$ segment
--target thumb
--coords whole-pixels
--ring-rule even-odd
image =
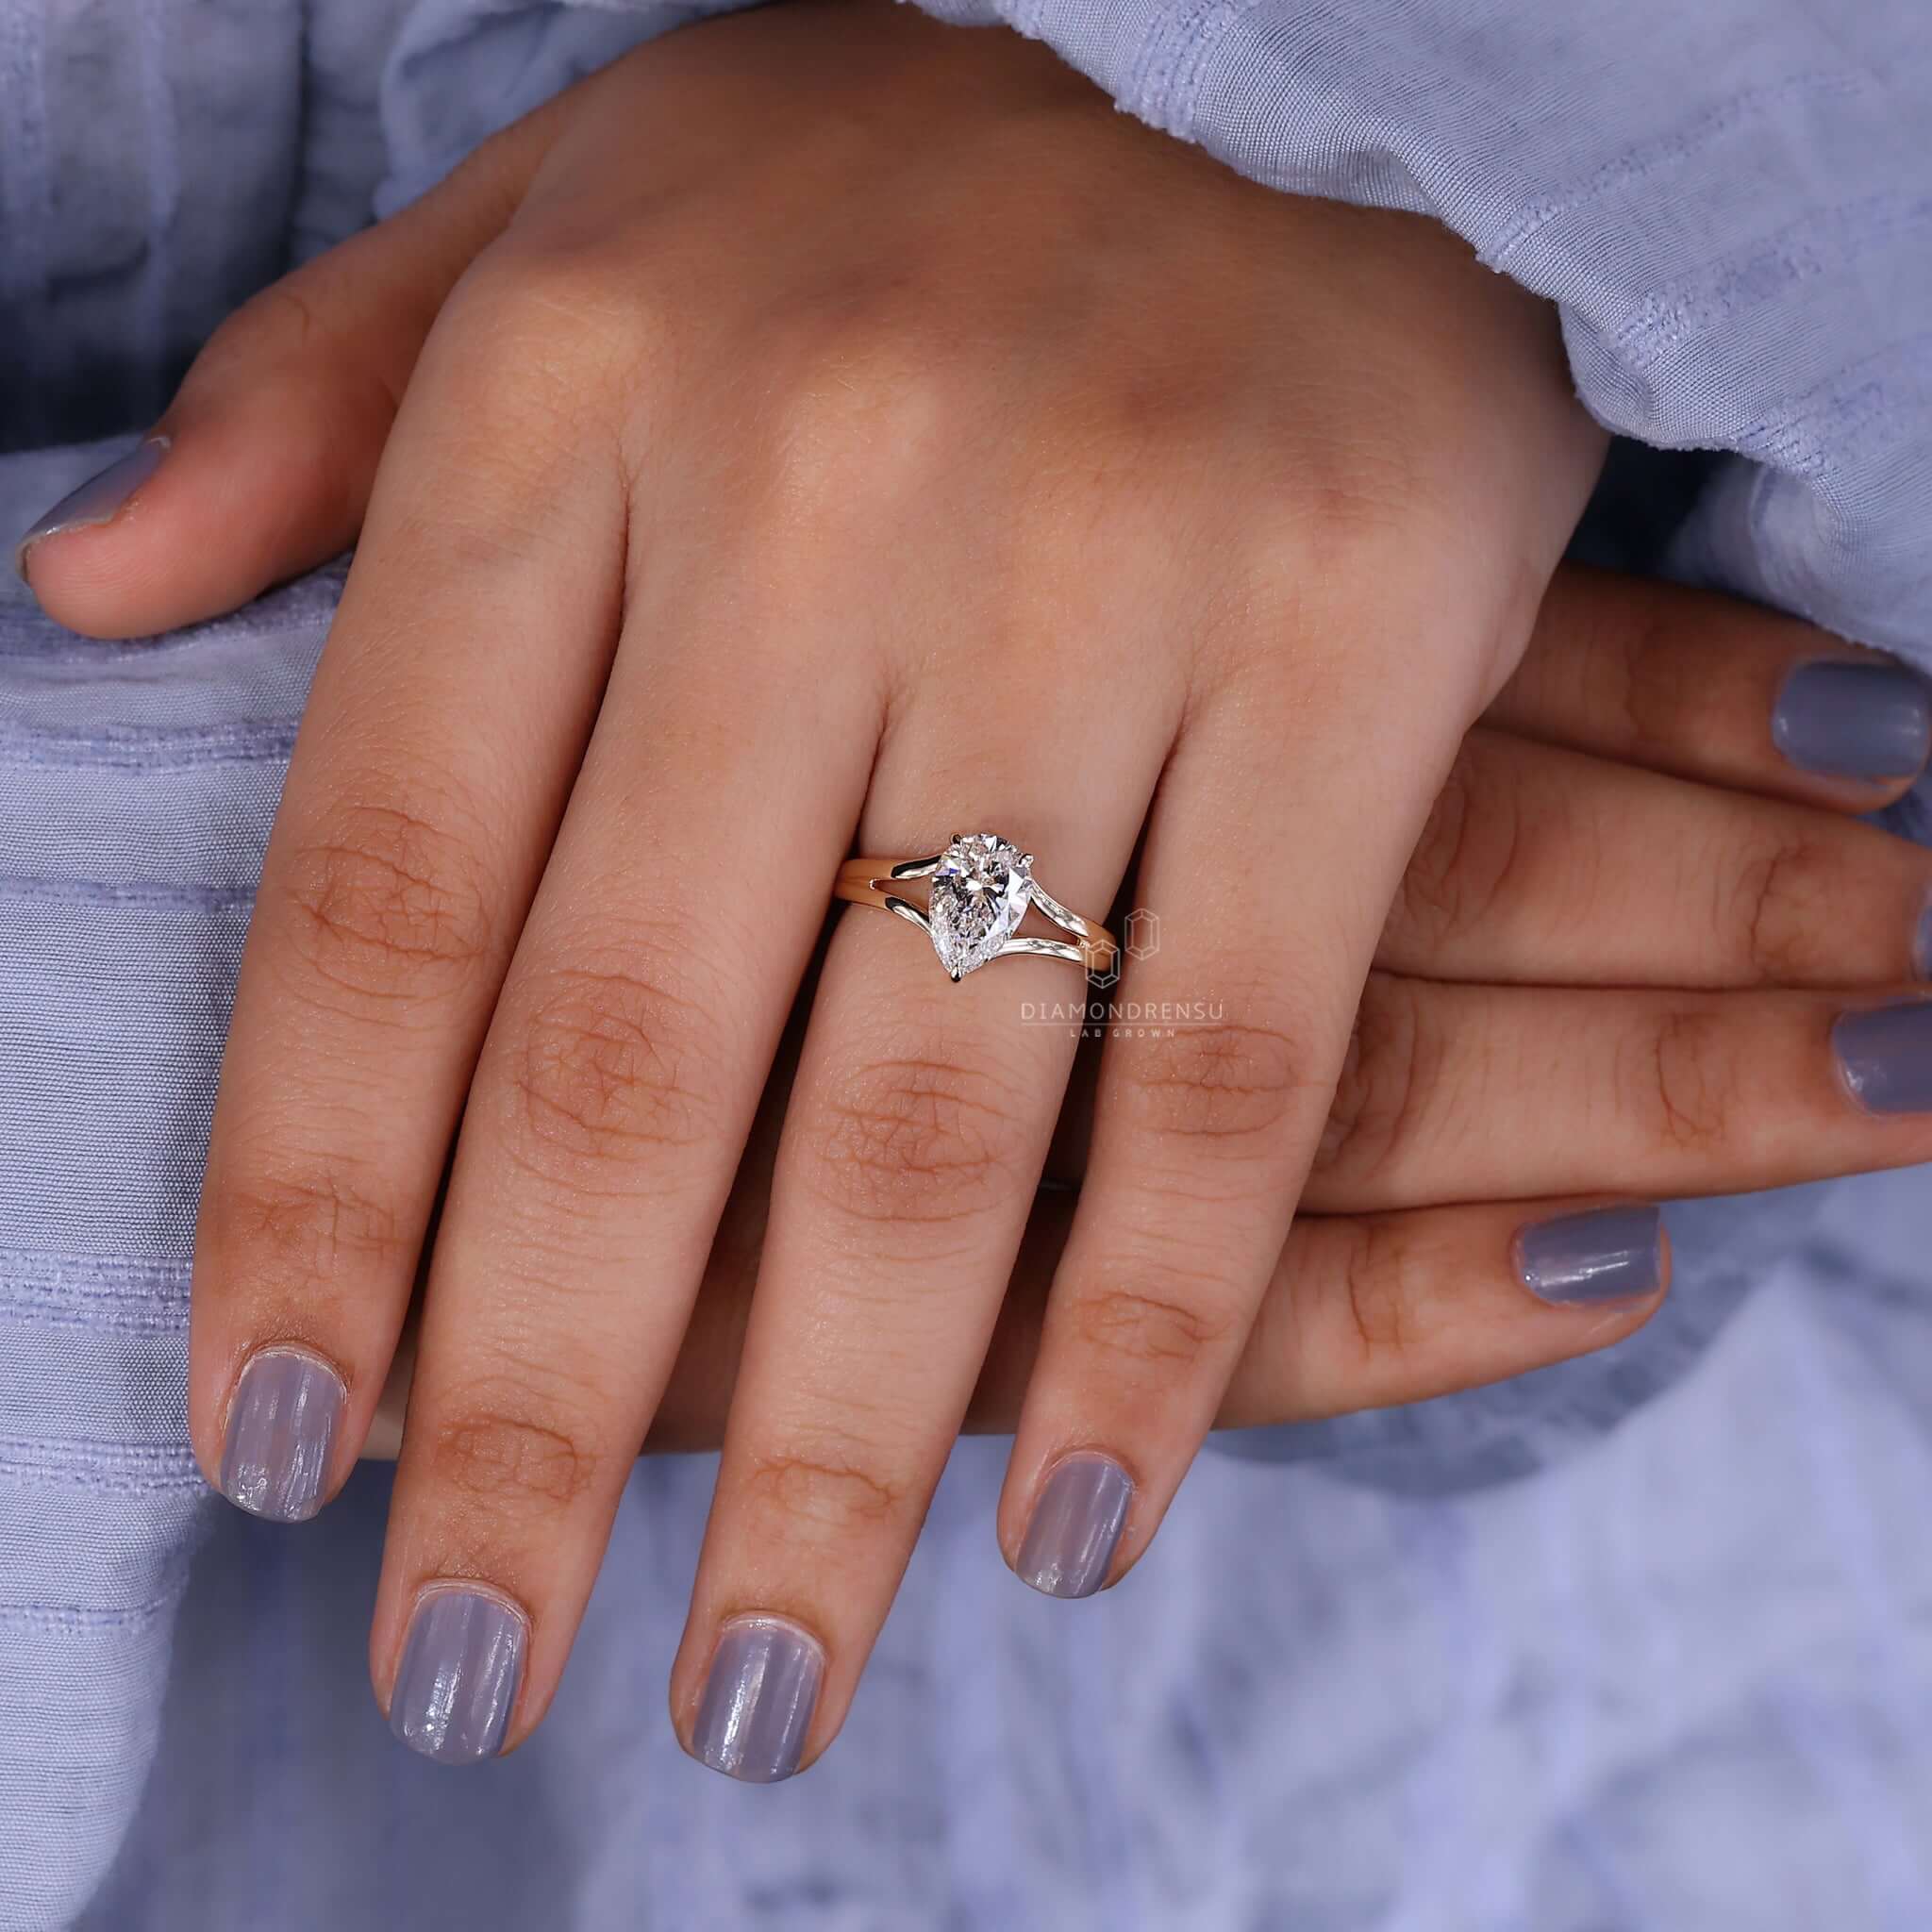
[[[426,335],[449,292],[472,259],[505,228],[553,134],[556,115],[542,109],[485,144],[430,194],[270,286],[229,318],[203,348],[168,410],[139,447],[55,506],[19,541],[14,561],[45,611],[72,630],[106,640],[151,634],[220,614],[354,544],[383,446]]]

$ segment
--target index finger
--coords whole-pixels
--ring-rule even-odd
[[[485,1028],[586,740],[615,634],[625,522],[620,469],[593,426],[516,404],[493,373],[514,346],[515,316],[495,308],[481,341],[459,307],[434,331],[377,478],[365,535],[316,677],[270,842],[240,979],[207,1163],[194,1260],[190,1426],[203,1466],[240,1507],[284,1521],[310,1516],[347,1473],[375,1406],[406,1308],[433,1199]]]

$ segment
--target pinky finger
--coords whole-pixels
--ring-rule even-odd
[[[1502,1380],[1611,1345],[1641,1328],[1660,1304],[1670,1277],[1670,1247],[1660,1210],[1651,1204],[1598,1200],[1429,1208],[1351,1218],[1305,1217],[1296,1224],[1216,1422],[1222,1428],[1315,1419],[1431,1398]]]
[[[1427,1399],[1507,1378],[1612,1345],[1639,1330],[1657,1310],[1668,1287],[1671,1251],[1657,1207],[1598,1198],[1425,1208],[1358,1216],[1303,1216],[1293,1226],[1214,1424],[1222,1429],[1306,1421]],[[1011,1430],[1037,1349],[1045,1292],[1070,1219],[1066,1196],[1042,1195],[966,1424],[971,1433]],[[1136,1554],[1129,1549],[1113,1568],[1119,1575]]]

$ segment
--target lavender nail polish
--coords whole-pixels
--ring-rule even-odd
[[[796,1772],[817,1702],[824,1673],[824,1652],[814,1639],[786,1620],[761,1614],[735,1618],[723,1626],[693,1729],[693,1750],[704,1763],[728,1776],[749,1782],[769,1783],[785,1779]]]
[[[1932,901],[1928,901],[1925,908],[1922,913],[1915,930],[1913,959],[1915,974],[1920,980],[1932,981]]]
[[[1832,1027],[1832,1041],[1846,1086],[1862,1107],[1878,1114],[1932,1112],[1932,998],[1844,1013]]]
[[[1622,1205],[1566,1215],[1523,1228],[1515,1241],[1515,1262],[1523,1282],[1542,1300],[1560,1306],[1587,1306],[1639,1298],[1655,1292],[1662,1284],[1664,1258],[1662,1217],[1657,1206]]]
[[[1018,1576],[1034,1589],[1051,1596],[1072,1599],[1092,1595],[1103,1585],[1124,1528],[1134,1488],[1131,1478],[1114,1459],[1099,1453],[1084,1452],[1067,1456],[1055,1467],[1040,1493],[1015,1566]]]
[[[1801,770],[1824,775],[1873,781],[1911,776],[1923,768],[1932,748],[1932,693],[1923,680],[1904,666],[1875,660],[1821,659],[1797,666],[1788,677],[1776,702],[1773,721],[1773,741],[1787,759]]]
[[[223,1493],[243,1510],[275,1521],[295,1524],[316,1514],[347,1391],[329,1366],[306,1352],[277,1347],[258,1351],[244,1367],[229,1411],[221,1476]]]
[[[47,510],[17,541],[14,552],[15,570],[25,580],[29,547],[43,540],[74,529],[99,525],[110,521],[135,491],[152,476],[172,445],[168,437],[152,437],[92,476]]]
[[[429,1586],[418,1599],[391,1698],[389,1722],[394,1738],[424,1756],[443,1764],[471,1763],[493,1757],[500,1751],[521,1679],[528,1625],[520,1612],[491,1592],[453,1584]]]

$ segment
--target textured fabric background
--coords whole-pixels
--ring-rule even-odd
[[[661,1693],[710,1475],[702,1459],[641,1470],[554,1722],[511,1762],[452,1777],[400,1753],[369,1705],[360,1657],[386,1478],[367,1471],[321,1524],[280,1535],[213,1505],[185,1455],[180,1414],[188,1232],[234,961],[286,750],[339,580],[327,573],[219,625],[133,648],[80,644],[0,591],[0,1925],[120,1931],[361,1925],[916,1927],[1496,1932],[1923,1927],[1932,1921],[1929,1607],[1924,1256],[1932,1211],[1922,1174],[1680,1216],[1681,1283],[1668,1314],[1617,1354],[1474,1397],[1272,1440],[1308,1469],[1205,1460],[1151,1561],[1119,1592],[1073,1611],[1014,1587],[990,1541],[998,1445],[961,1449],[845,1740],[808,1779],[749,1795],[688,1765],[668,1734]],[[1136,109],[1280,186],[1436,209],[1508,271],[1558,300],[1584,394],[1613,425],[1725,452],[1674,544],[1676,568],[1766,594],[1931,663],[1927,16],[1918,5],[1636,0],[1614,11],[1510,0],[1047,5],[1022,17]],[[462,0],[225,6],[214,0],[0,0],[0,450],[137,425],[219,316],[279,269],[432,179],[483,132],[681,12]],[[63,448],[0,459],[0,528],[17,528],[104,455]]]

